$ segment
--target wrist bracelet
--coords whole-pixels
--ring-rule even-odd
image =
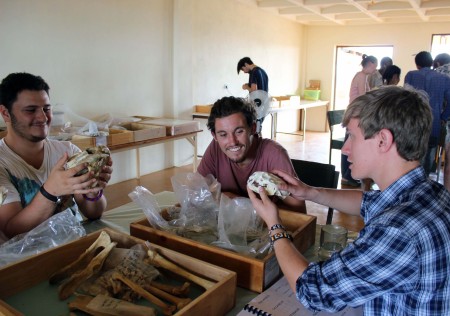
[[[83,196],[85,200],[89,201],[94,202],[98,201],[102,196],[103,194],[103,190],[101,190],[99,191],[97,196],[93,198],[88,197],[86,194],[82,194],[82,196]]]
[[[275,235],[270,236],[270,243],[272,248],[274,243],[274,242],[280,239],[285,238],[289,239],[290,241],[294,241],[293,240],[292,236],[288,233],[284,231],[285,232],[280,232],[273,234]]]
[[[61,202],[61,198],[58,196],[53,195],[49,193],[49,192],[45,190],[44,185],[42,185],[39,190],[42,195],[47,199],[56,204],[59,204]]]
[[[285,231],[286,231],[286,228],[281,224],[277,224],[279,223],[275,224],[269,228],[269,234],[270,236],[271,232],[277,229],[281,229]]]

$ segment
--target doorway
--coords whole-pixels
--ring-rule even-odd
[[[361,63],[363,54],[375,56],[378,60],[379,63],[383,57],[388,57],[392,58],[393,54],[393,46],[336,46],[336,56],[334,88],[333,101],[335,111],[336,110],[344,109],[347,107],[349,100],[349,93],[351,82],[355,74],[362,69]]]

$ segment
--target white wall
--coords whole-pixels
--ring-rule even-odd
[[[302,26],[244,5],[234,0],[198,0],[194,1],[178,0],[38,0],[0,0],[0,35],[2,46],[0,53],[1,66],[0,73],[1,78],[12,72],[26,71],[42,76],[51,86],[50,96],[53,104],[62,103],[76,113],[88,118],[105,113],[174,117],[190,119],[194,104],[211,103],[226,94],[222,84],[229,83],[231,92],[236,95],[245,95],[240,88],[247,75],[236,75],[236,64],[241,57],[249,56],[266,70],[270,76],[271,92],[275,94],[294,93],[300,85],[300,71]],[[176,165],[183,165],[192,162],[192,148],[184,139],[171,144],[152,146],[141,151],[141,174],[147,173]],[[135,177],[135,152],[121,152],[113,155],[115,169],[111,183]]]
[[[309,79],[322,80],[322,99],[330,99],[333,79],[334,49],[336,45],[363,45],[394,44],[394,62],[402,68],[403,74],[414,67],[413,54],[430,48],[431,33],[446,33],[450,28],[450,23],[428,24],[344,27],[318,27],[304,26],[257,9],[254,5],[235,0],[79,0],[75,1],[65,0],[0,0],[0,40],[1,79],[11,72],[26,71],[43,76],[51,86],[51,99],[53,103],[63,103],[76,113],[87,117],[107,113],[173,117],[190,119],[194,104],[208,104],[229,93],[222,87],[227,82],[233,95],[246,96],[240,85],[247,81],[247,75],[235,73],[238,59],[248,56],[267,71],[270,79],[270,95],[301,93]],[[190,163],[192,158],[192,148],[186,141],[180,140],[173,144],[157,145],[141,150],[141,174],[147,173],[172,166]],[[115,169],[111,183],[135,177],[135,156],[133,152],[121,152],[113,155]],[[308,128],[322,130],[325,123],[324,110],[308,110]]]

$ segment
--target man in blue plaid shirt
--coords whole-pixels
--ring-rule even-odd
[[[324,262],[310,263],[300,254],[288,238],[277,238],[273,243],[278,262],[292,289],[296,292],[298,300],[310,310],[336,312],[346,307],[363,305],[364,315],[450,315],[450,197],[450,193],[440,184],[429,179],[420,163],[427,150],[432,121],[432,116],[428,101],[416,91],[394,86],[388,86],[367,93],[354,100],[348,107],[344,115],[343,124],[350,135],[342,150],[348,157],[353,178],[372,178],[381,190],[365,192],[358,190],[338,190],[310,187],[281,171],[273,171],[287,182],[279,188],[288,191],[295,197],[319,203],[353,215],[360,215],[366,224],[356,240]],[[257,212],[264,220],[277,236],[285,235],[278,224],[282,224],[276,207],[262,189],[259,198],[249,189],[249,195]]]

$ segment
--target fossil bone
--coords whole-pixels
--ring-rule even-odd
[[[190,283],[186,281],[183,285],[179,286],[174,286],[153,281],[149,284],[152,286],[171,294],[179,296],[187,296],[189,292],[190,287]]]
[[[259,193],[258,191],[259,187],[263,187],[268,195],[271,196],[275,195],[283,199],[287,197],[290,193],[287,191],[281,190],[277,187],[280,184],[285,182],[280,178],[274,174],[267,172],[257,171],[252,174],[248,179],[247,184],[250,189],[255,192]]]
[[[172,303],[176,304],[177,309],[180,310],[187,305],[192,301],[190,298],[183,298],[177,297],[173,295],[155,287],[150,285],[146,286],[147,291],[156,296]]]
[[[111,244],[111,240],[109,235],[106,232],[102,231],[99,236],[96,240],[77,260],[66,266],[52,275],[49,280],[50,284],[55,284],[60,282],[73,274],[80,269],[86,267],[99,252],[110,244]]]
[[[116,246],[117,242],[110,242],[101,252],[97,254],[87,266],[87,267],[80,271],[75,273],[70,278],[63,282],[59,288],[59,296],[61,300],[67,299],[77,288],[81,284],[93,275],[97,273],[101,269],[104,262],[106,258],[112,249]]]
[[[208,280],[202,278],[192,273],[173,263],[155,251],[156,250],[149,249],[148,251],[149,259],[150,263],[160,267],[164,268],[189,280],[199,285],[205,289],[209,289],[215,285],[215,283]]]
[[[172,315],[173,313],[176,309],[176,307],[172,305],[168,305],[152,294],[148,292],[140,286],[127,278],[116,272],[115,271],[112,275],[112,279],[118,280],[122,282],[129,287],[135,292],[152,303],[160,307],[164,314],[165,315]]]
[[[87,167],[78,172],[75,176],[78,176],[92,171],[94,173],[93,178],[98,179],[102,169],[106,164],[110,155],[110,150],[105,146],[98,146],[94,147],[88,148],[83,151],[76,154],[70,157],[66,163],[65,168],[69,169],[79,165],[83,163],[87,163]],[[97,182],[90,186],[92,188],[96,186]]]

